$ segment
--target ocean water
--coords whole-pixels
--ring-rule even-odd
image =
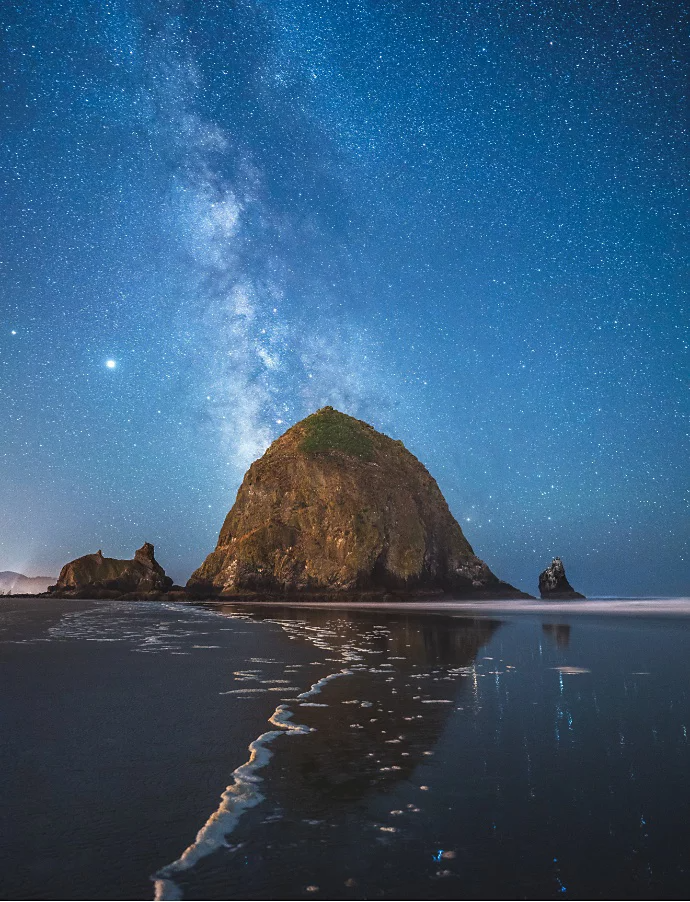
[[[0,605],[0,897],[7,899],[314,899],[419,899],[686,898],[688,889],[690,718],[688,683],[690,608],[682,603],[483,607],[435,612],[216,606],[205,608],[133,603],[17,601]]]

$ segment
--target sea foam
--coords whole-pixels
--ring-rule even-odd
[[[236,827],[243,813],[261,803],[265,798],[259,788],[262,778],[257,772],[267,765],[273,754],[268,746],[279,737],[285,735],[307,735],[313,728],[292,722],[293,713],[286,704],[280,704],[269,719],[269,723],[278,728],[263,733],[249,745],[250,758],[232,773],[233,781],[222,794],[220,804],[198,833],[194,842],[174,861],[162,868],[153,875],[156,900],[180,900],[183,893],[174,878],[177,873],[188,870],[203,858],[221,848],[227,847],[227,838]],[[352,674],[348,669],[327,675],[297,696],[297,700],[307,699],[320,693],[331,680]]]

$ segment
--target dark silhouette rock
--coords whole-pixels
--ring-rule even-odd
[[[321,593],[392,590],[399,592],[442,590],[463,597],[530,597],[498,579],[473,551],[430,473],[402,444],[374,430],[370,425],[327,407],[296,424],[272,444],[265,454],[250,467],[222,528],[216,548],[186,584],[190,593],[217,595],[260,593]]]
[[[156,561],[154,555],[154,546],[147,542],[135,552],[134,560],[121,560],[104,557],[101,550],[93,554],[86,555],[65,565],[62,569],[57,583],[48,590],[52,595],[82,598],[116,598],[126,596],[130,598],[158,598],[172,586],[172,581]]]
[[[539,588],[541,599],[584,599],[585,596],[575,591],[567,580],[563,563],[559,557],[555,557],[550,566],[545,569],[539,576]]]

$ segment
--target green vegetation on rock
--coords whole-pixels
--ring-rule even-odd
[[[305,419],[303,423],[304,427],[304,435],[299,449],[307,453],[338,451],[365,460],[372,460],[374,453],[373,442],[367,434],[364,424],[331,408],[326,407]]]

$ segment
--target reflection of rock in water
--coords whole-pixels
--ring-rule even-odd
[[[542,626],[543,632],[549,636],[555,643],[558,647],[565,648],[569,646],[571,627],[569,624],[560,624],[544,623]]]
[[[251,617],[279,623],[293,640],[309,642],[326,651],[330,672],[349,671],[346,677],[330,681],[319,694],[286,701],[295,722],[310,726],[314,732],[278,740],[270,747],[274,758],[260,774],[261,805],[245,812],[224,847],[198,861],[191,869],[174,872],[175,883],[185,898],[205,899],[237,897],[237,887],[253,886],[253,898],[291,899],[304,897],[306,885],[336,880],[347,898],[368,898],[345,882],[366,856],[352,853],[365,842],[388,842],[399,829],[395,815],[422,818],[415,796],[427,796],[423,777],[413,772],[428,759],[457,704],[471,707],[476,683],[474,664],[477,654],[499,627],[501,621],[392,612],[348,612],[271,607],[252,611]],[[389,817],[387,795],[402,789],[405,799]],[[214,609],[234,615],[239,611],[230,605]],[[316,882],[313,875],[328,863]],[[381,814],[394,822],[380,823]]]
[[[308,699],[309,704],[291,703],[295,721],[311,726],[316,730],[305,742],[292,742],[277,750],[286,779],[280,781],[281,805],[308,807],[314,816],[330,811],[335,802],[362,798],[372,791],[385,791],[393,784],[408,777],[434,745],[454,708],[457,695],[474,676],[461,670],[471,667],[480,648],[488,642],[501,621],[368,612],[331,612],[319,610],[300,613],[307,621],[301,635],[326,637],[333,651],[341,654],[352,675],[331,683],[322,695]],[[294,625],[295,610],[271,608],[266,618]],[[354,651],[361,660],[348,660]],[[314,702],[329,707],[313,707]]]

